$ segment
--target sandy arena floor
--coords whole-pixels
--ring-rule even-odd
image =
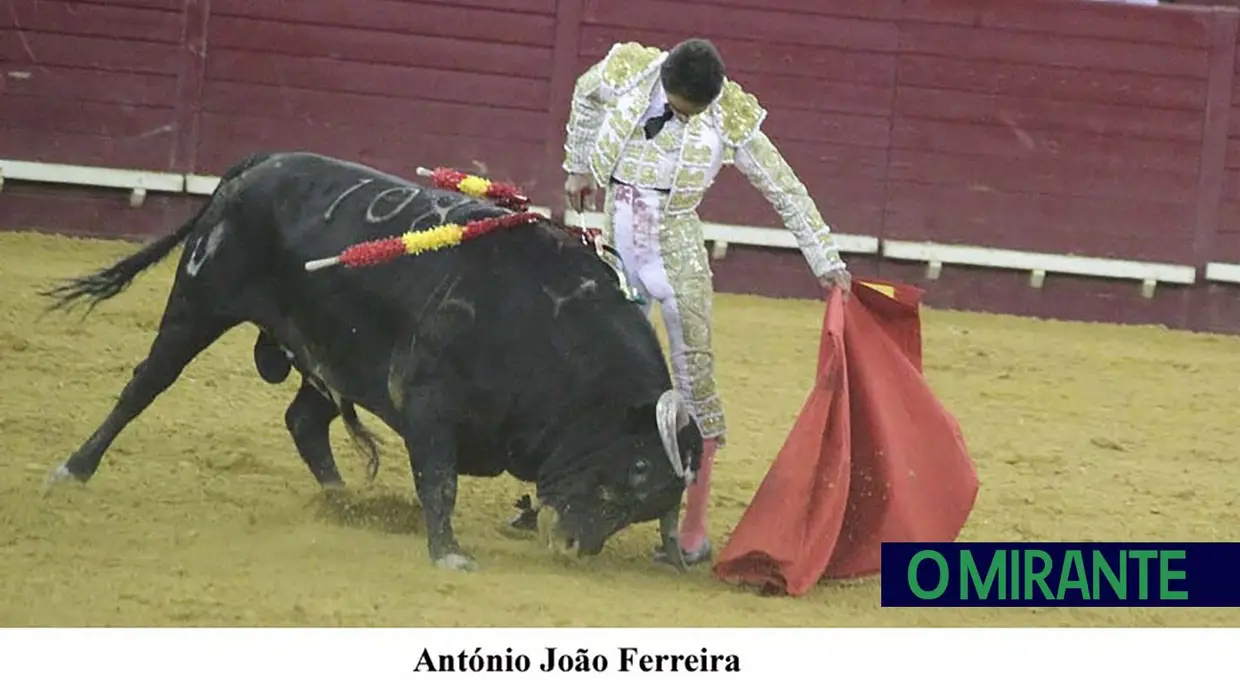
[[[429,566],[406,458],[391,432],[378,426],[386,442],[384,468],[374,489],[359,491],[348,511],[326,506],[284,429],[282,415],[297,381],[273,388],[260,381],[251,362],[252,328],[234,330],[187,369],[180,381],[119,438],[89,487],[68,486],[40,499],[43,478],[98,425],[152,339],[170,284],[174,256],[83,321],[78,315],[42,315],[37,291],[56,279],[93,270],[130,250],[128,244],[0,233],[0,522],[0,625],[723,626],[1238,625],[1240,610],[905,610],[880,608],[877,582],[822,586],[803,599],[766,598],[721,583],[700,568],[681,578],[648,562],[654,524],[620,534],[597,559],[571,563],[553,559],[531,541],[511,540],[496,530],[524,489],[512,480],[463,480],[455,527],[483,566],[474,576],[441,571]],[[1219,540],[1240,538],[1240,442],[1233,425],[1240,408],[1240,339],[1145,328],[1119,328],[925,310],[926,369],[934,388],[959,418],[980,471],[983,490],[963,538],[990,540]],[[719,296],[717,330],[721,380],[734,434],[718,465],[713,525],[721,537],[740,516],[798,412],[811,382],[822,312],[820,303]],[[336,422],[333,436],[342,470],[353,483],[362,483],[362,462]]]

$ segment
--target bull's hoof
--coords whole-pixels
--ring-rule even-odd
[[[79,475],[75,473],[69,468],[66,462],[53,470],[49,475],[45,481],[42,493],[46,496],[52,488],[70,482],[76,482],[84,485],[90,479],[90,475]]]
[[[478,570],[478,565],[476,561],[463,553],[450,553],[435,560],[435,564],[438,568],[455,571],[463,571],[470,572]]]
[[[713,550],[710,541],[706,540],[695,550],[686,550],[682,548],[682,554],[686,565],[691,567],[702,563],[709,562],[713,556]],[[673,564],[666,552],[660,548],[655,548],[653,555],[653,560],[657,563]]]

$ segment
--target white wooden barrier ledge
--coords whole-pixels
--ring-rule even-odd
[[[927,279],[938,279],[944,264],[1029,271],[1030,287],[1042,289],[1047,273],[1056,273],[1100,278],[1129,279],[1141,282],[1141,294],[1147,298],[1152,297],[1158,283],[1190,285],[1196,281],[1196,268],[1191,266],[1094,257],[1089,257],[937,243],[885,240],[882,246],[882,257],[897,260],[925,262]]]
[[[893,260],[925,262],[927,279],[938,279],[945,264],[1028,271],[1030,287],[1042,288],[1048,273],[1140,281],[1142,295],[1150,299],[1159,283],[1190,285],[1197,281],[1197,270],[1192,266],[958,245],[890,240],[880,243],[877,237],[835,233],[841,251],[851,254],[877,254]],[[106,168],[0,159],[0,192],[6,179],[130,190],[130,206],[142,206],[147,190],[209,196],[221,180],[211,175]],[[772,248],[797,249],[795,238],[788,231],[781,229],[703,222],[704,237],[711,245],[714,258],[724,258],[729,244]],[[1210,263],[1205,268],[1204,279],[1214,282],[1240,284],[1240,264]],[[601,213],[589,212],[582,215],[570,214],[569,220],[575,224],[596,227],[601,226]],[[549,214],[549,208],[533,207],[538,213]]]
[[[795,239],[788,231],[781,229],[703,222],[703,237],[712,244],[713,256],[718,260],[725,256],[728,243],[777,248],[798,248]],[[844,234],[834,234],[843,253],[876,254],[880,250],[877,237]],[[211,175],[185,175],[185,192],[197,195],[211,195],[220,179]],[[574,213],[566,216],[571,223],[587,227],[600,227],[602,223],[602,213],[589,212],[579,215]],[[531,206],[531,210],[546,215],[550,215],[550,208]]]
[[[1204,273],[1206,280],[1219,283],[1240,284],[1240,264],[1224,263],[1208,263]]]
[[[184,175],[154,171],[119,169],[65,164],[7,160],[0,160],[0,191],[6,179],[107,188],[126,189],[131,191],[129,202],[132,207],[140,207],[144,202],[148,191],[156,191],[180,193],[184,188]]]

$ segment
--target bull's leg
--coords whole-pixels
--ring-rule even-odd
[[[236,323],[228,321],[188,314],[179,298],[174,295],[146,358],[138,364],[111,411],[94,433],[61,465],[49,476],[49,485],[72,478],[84,483],[94,475],[106,451],[127,425],[137,418],[157,397],[171,386],[190,362]]]
[[[418,497],[422,507],[428,536],[427,545],[432,562],[441,568],[457,570],[473,570],[477,568],[476,562],[462,551],[453,529],[452,522],[456,501],[458,482],[456,466],[457,448],[454,429],[442,417],[436,418],[437,410],[428,409],[418,412],[426,418],[412,420],[405,439]]]
[[[335,462],[330,440],[330,424],[339,414],[337,406],[303,378],[299,389],[285,413],[285,423],[300,456],[318,483],[325,488],[339,488],[344,486],[344,482]]]

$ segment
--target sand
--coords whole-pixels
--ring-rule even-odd
[[[529,541],[510,539],[497,530],[525,488],[509,478],[462,481],[455,529],[482,566],[476,574],[442,571],[429,564],[407,460],[396,436],[367,414],[362,418],[385,438],[384,465],[375,486],[364,487],[363,463],[336,422],[332,435],[341,468],[353,488],[347,507],[328,504],[294,450],[282,420],[297,381],[274,387],[260,381],[250,360],[254,328],[235,329],[191,364],[178,382],[120,436],[89,486],[69,485],[41,497],[42,482],[99,424],[152,339],[170,284],[175,255],[90,315],[45,315],[37,290],[60,278],[88,272],[132,250],[129,244],[0,233],[0,527],[0,626],[1092,626],[1237,625],[1240,611],[1204,609],[883,609],[876,581],[822,585],[803,598],[769,598],[717,581],[702,567],[682,576],[648,562],[656,534],[653,523],[623,532],[597,558],[566,563]],[[1155,328],[1080,324],[925,309],[926,376],[960,421],[981,475],[982,488],[963,540],[1223,540],[1240,538],[1240,441],[1233,424],[1240,407],[1240,339]],[[716,303],[719,380],[729,413],[731,440],[719,458],[712,515],[718,545],[739,517],[781,444],[812,383],[822,304],[721,294]]]

